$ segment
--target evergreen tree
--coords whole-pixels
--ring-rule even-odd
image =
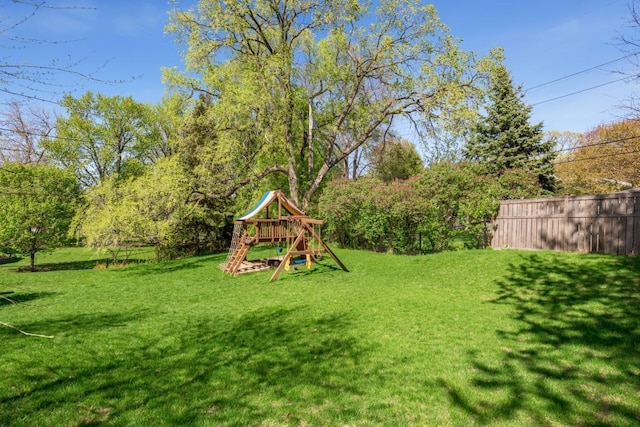
[[[514,87],[509,71],[503,66],[498,66],[493,73],[489,89],[489,103],[486,107],[486,115],[477,122],[465,151],[466,158],[485,164],[490,174],[501,175],[509,169],[523,169],[537,172],[539,183],[544,190],[554,191],[552,141],[543,139],[543,122],[534,125],[530,123],[532,108],[524,103],[522,90],[521,86]]]

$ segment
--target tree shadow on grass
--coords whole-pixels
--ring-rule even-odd
[[[291,267],[291,271],[282,271],[278,278],[282,278],[290,276],[295,277],[305,277],[309,276],[312,277],[316,275],[321,275],[329,272],[333,272],[342,271],[340,267],[334,264],[332,260],[326,261],[323,260],[323,262],[315,262],[312,268],[308,269],[305,264],[299,264]]]
[[[82,360],[51,362],[45,367],[32,366],[24,370],[25,382],[29,387],[21,391],[0,393],[0,424],[10,423],[16,419],[37,419],[50,413],[54,408],[73,413],[75,418],[49,419],[53,422],[73,423],[155,424],[180,425],[203,424],[211,425],[312,424],[319,419],[354,419],[357,406],[353,404],[363,391],[359,389],[359,361],[367,356],[369,349],[348,333],[350,322],[345,315],[329,315],[313,319],[302,306],[296,309],[268,308],[244,314],[240,318],[203,319],[172,326],[171,338],[165,340],[161,333],[152,336],[128,335],[127,340],[114,343],[118,350],[106,357],[94,348],[86,348],[86,357]],[[85,324],[84,318],[70,323]],[[64,329],[72,325],[65,321]]]
[[[71,271],[88,270],[100,268],[102,269],[117,268],[117,267],[111,265],[111,258],[97,258],[90,260],[58,262],[54,262],[36,263],[34,273],[44,273],[54,271]],[[6,269],[6,271],[12,271],[22,273],[31,273],[29,265],[23,265],[16,268]],[[141,258],[131,258],[123,265],[129,265],[147,263],[148,260]]]
[[[40,268],[44,271],[84,270],[97,269],[110,269],[117,270],[125,266],[144,264],[155,264],[155,261],[150,261],[146,258],[131,257],[125,262],[114,264],[111,258],[106,257],[104,258],[99,258],[90,260],[65,262],[47,263],[39,264],[35,267]]]
[[[126,263],[118,264],[113,264],[110,258],[105,258],[77,261],[42,263],[36,264],[36,273],[40,272],[63,271],[73,271],[99,269],[117,271],[122,271],[124,267],[137,266],[142,267],[136,271],[139,275],[154,274],[161,272],[168,272],[184,270],[202,267],[206,260],[201,257],[194,257],[192,259],[160,262],[143,258],[129,258]],[[22,266],[15,271],[22,273],[30,273],[29,266]]]
[[[10,305],[27,302],[38,299],[50,296],[56,295],[56,293],[50,292],[24,292],[4,291],[0,293],[0,306],[5,305]]]
[[[100,265],[105,264],[110,260],[107,258],[103,258],[101,259],[97,259],[82,261],[57,262],[47,263],[40,263],[36,264],[36,268],[41,272],[56,271],[79,270],[87,270],[94,269]],[[29,272],[28,267],[24,267],[23,272]]]
[[[457,386],[441,381],[452,402],[484,424],[521,419],[540,425],[560,424],[567,425],[638,425],[640,421],[640,259],[623,257],[605,259],[588,256],[567,260],[566,256],[542,256],[535,254],[524,254],[521,263],[509,266],[509,275],[498,283],[500,296],[490,303],[508,306],[512,313],[514,329],[496,331],[504,343],[497,359],[473,353],[469,355],[475,374],[469,384]]]
[[[178,272],[197,269],[205,267],[208,268],[218,268],[217,265],[225,259],[218,255],[201,255],[199,256],[193,256],[188,258],[168,261],[162,261],[144,262],[135,269],[128,269],[114,270],[133,275],[140,276],[154,275],[166,273]]]
[[[36,332],[53,336],[58,338],[71,335],[78,336],[83,334],[96,332],[107,328],[126,327],[129,323],[143,319],[146,315],[144,311],[135,311],[137,312],[115,314],[111,313],[81,314],[68,316],[63,318],[40,321],[20,324],[21,329],[32,332]],[[5,329],[0,329],[0,333],[16,335],[13,331]]]
[[[22,260],[22,258],[21,257],[13,256],[8,257],[4,256],[0,256],[0,265],[10,264],[18,262]]]

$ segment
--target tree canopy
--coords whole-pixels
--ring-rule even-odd
[[[215,212],[205,209],[197,203],[190,203],[188,199],[190,193],[191,183],[189,176],[178,162],[174,155],[158,161],[153,168],[148,169],[140,176],[116,181],[117,177],[113,176],[88,191],[85,205],[77,214],[74,222],[76,235],[85,241],[87,246],[108,251],[112,256],[113,263],[122,260],[119,256],[123,253],[126,262],[128,250],[135,245],[155,245],[160,249],[171,245],[178,246],[199,240],[199,230],[194,225],[197,219],[203,220],[210,219],[210,226],[220,226],[213,219]],[[185,223],[191,226],[185,231]]]
[[[0,133],[0,164],[7,162],[15,162],[24,164],[46,162],[44,150],[41,145],[41,141],[52,135],[55,130],[55,122],[52,115],[46,109],[33,106],[28,106],[17,100],[8,103],[4,110],[0,111],[0,125],[3,129]]]
[[[398,140],[392,139],[383,144],[379,144],[372,148],[370,156],[372,164],[371,167],[373,175],[387,183],[397,179],[407,179],[412,176],[419,174],[424,168],[422,160],[414,145],[404,140]]]
[[[69,242],[68,231],[71,220],[74,214],[79,193],[73,174],[50,165],[6,163],[0,169],[0,222],[0,247],[31,256],[31,271],[35,270],[35,255],[38,251],[57,248]]]
[[[293,201],[305,209],[334,167],[367,143],[375,132],[391,126],[395,118],[402,116],[434,123],[442,114],[466,114],[479,91],[479,76],[488,69],[488,59],[478,60],[474,54],[462,51],[439,19],[435,7],[413,0],[382,0],[374,13],[359,1],[281,0],[200,0],[197,7],[187,11],[173,10],[167,30],[189,47],[185,56],[187,73],[180,73],[174,69],[166,70],[166,76],[172,87],[208,95],[208,104],[201,114],[209,119],[208,142],[201,146],[203,163],[224,164],[221,194],[231,194],[249,181],[275,173],[284,177]]]
[[[62,104],[68,114],[59,117],[56,124],[57,132],[54,137],[43,143],[51,159],[62,166],[74,169],[82,187],[89,188],[100,183],[113,174],[123,177],[139,174],[141,165],[151,164],[157,156],[158,147],[166,145],[158,128],[154,109],[144,104],[134,101],[131,97],[109,96],[88,92],[79,98],[75,98],[70,95],[63,96]]]
[[[608,193],[623,190],[640,185],[640,159],[637,154],[640,150],[640,122],[636,120],[623,120],[598,126],[583,135],[578,141],[578,145],[558,159],[556,167],[556,172],[563,185],[563,191],[568,194],[591,194]]]

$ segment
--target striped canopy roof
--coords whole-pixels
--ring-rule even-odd
[[[277,200],[279,201],[281,207],[291,215],[298,215],[302,216],[306,214],[297,207],[288,199],[284,195],[279,189],[265,192],[257,204],[247,213],[239,218],[237,220],[244,221],[253,218],[265,209],[272,203]]]

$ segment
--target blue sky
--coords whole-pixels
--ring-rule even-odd
[[[629,0],[455,0],[435,0],[435,5],[443,22],[449,26],[451,33],[463,39],[463,47],[483,54],[495,46],[504,48],[507,66],[511,71],[514,82],[526,89],[623,57],[618,40],[621,34],[631,34]],[[625,112],[618,108],[639,87],[632,81],[606,84],[620,78],[620,71],[632,71],[636,68],[626,59],[558,82],[527,91],[525,101],[533,106],[533,120],[544,122],[546,130],[583,132],[599,124],[618,119]],[[553,101],[543,102],[551,99],[587,89],[602,84],[606,86]],[[640,37],[640,28],[634,32]]]
[[[2,40],[3,63],[47,64],[55,58],[60,66],[80,61],[75,69],[88,73],[94,73],[98,79],[122,83],[107,84],[103,82],[81,81],[71,76],[69,81],[54,81],[61,86],[50,87],[52,99],[62,92],[70,92],[79,96],[87,90],[112,95],[130,95],[141,102],[159,102],[163,93],[160,68],[164,66],[181,66],[181,56],[171,37],[163,34],[170,3],[164,0],[62,0],[49,3],[58,5],[69,4],[77,8],[61,10],[43,9],[12,32],[21,36],[59,42],[18,44],[14,41]],[[452,34],[462,39],[463,48],[485,54],[493,47],[503,47],[515,84],[528,88],[623,57],[615,38],[627,30],[630,14],[626,0],[433,0],[443,22],[449,26]],[[633,82],[608,83],[621,77],[615,71],[634,71],[634,66],[627,59],[556,83],[527,91],[526,102],[534,105],[533,120],[545,122],[545,130],[584,132],[599,124],[614,120],[624,113],[618,107],[639,87]],[[6,23],[25,16],[26,7],[6,0],[0,6],[0,28],[6,29]],[[601,88],[549,102],[544,101],[606,83]],[[194,4],[189,0],[177,0],[178,5]]]

